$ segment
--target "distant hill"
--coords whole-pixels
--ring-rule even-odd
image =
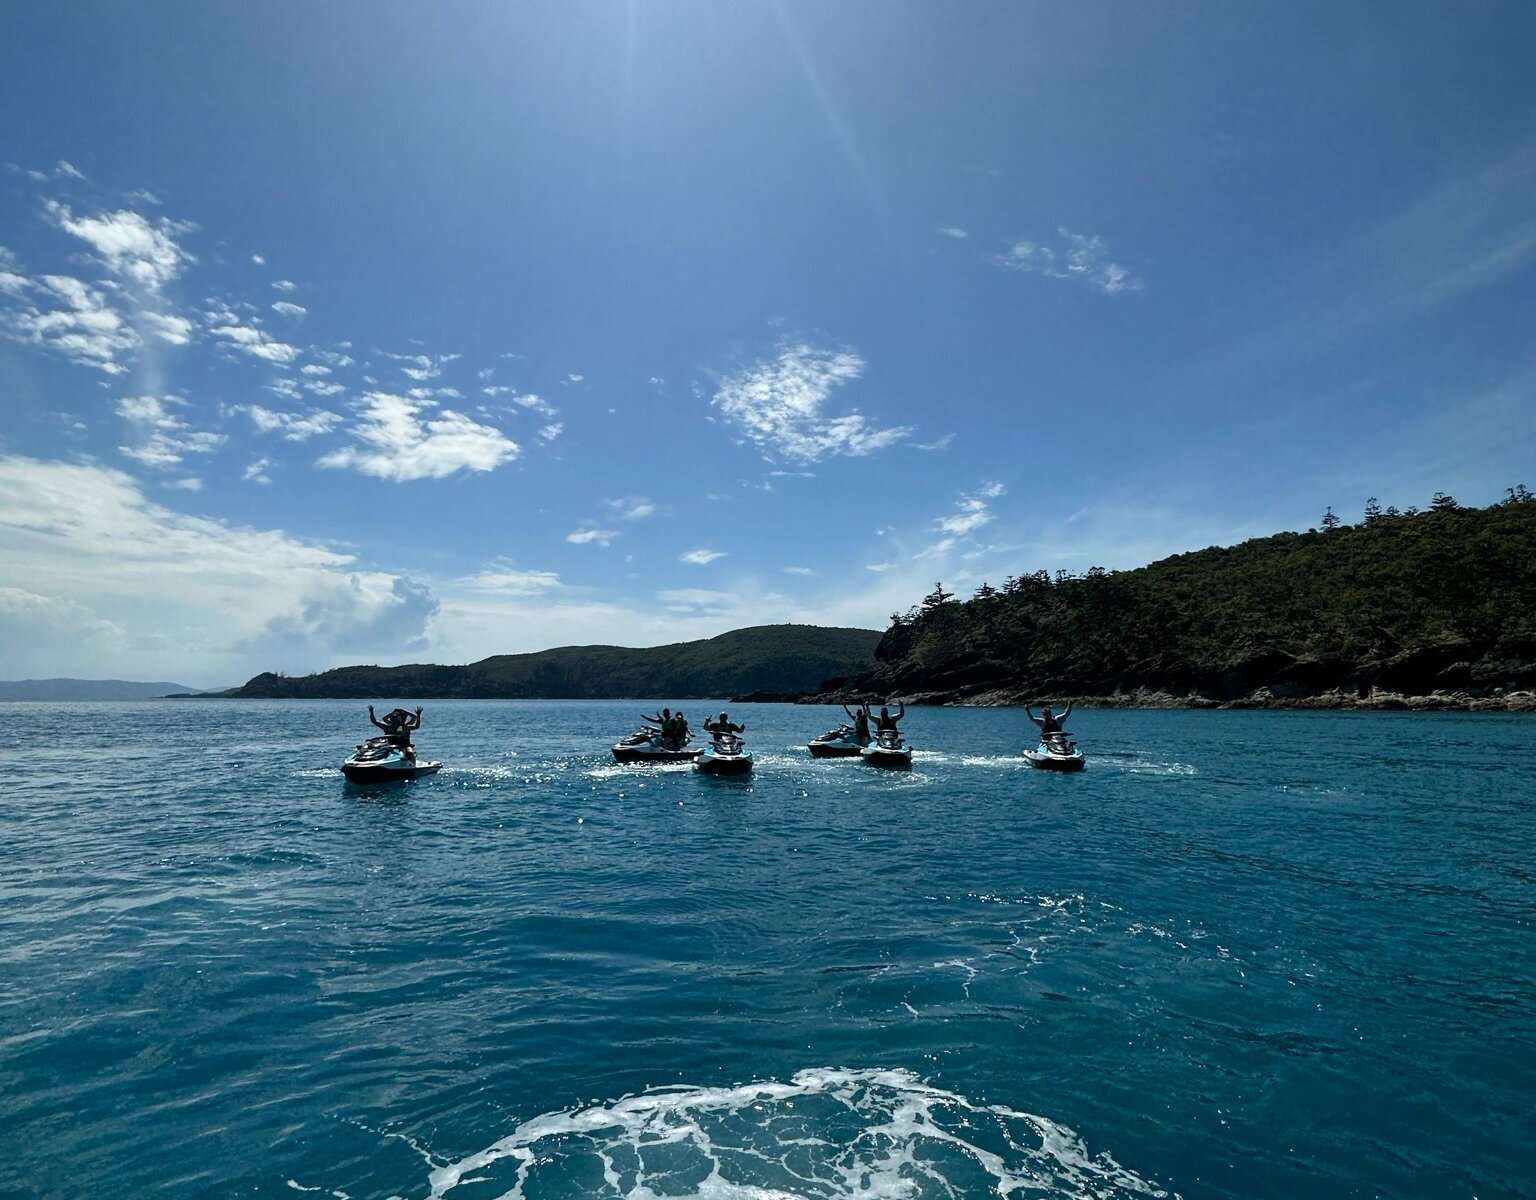
[[[733,697],[747,693],[804,693],[829,680],[869,666],[881,633],[871,630],[794,625],[771,625],[736,630],[711,639],[647,648],[604,646],[563,647],[527,654],[496,656],[463,666],[409,665],[395,667],[351,666],[297,678],[265,673],[224,694],[236,698],[545,698],[549,699]]]
[[[117,680],[86,680],[66,678],[39,680],[0,681],[0,701],[108,701],[154,699],[177,693],[187,693],[195,690],[183,684],[168,682],[140,682]]]
[[[1021,575],[959,603],[940,590],[893,623],[877,647],[875,669],[822,696],[901,695],[928,702],[1004,703],[1065,696],[1109,698],[1151,693],[1198,703],[1397,704],[1401,698],[1459,694],[1477,703],[1536,688],[1536,496],[1518,486],[1504,504],[1469,509],[1440,494],[1427,512],[1379,511],[1372,501],[1361,524],[1349,527],[1328,512],[1321,528],[1174,556],[1131,571]]]

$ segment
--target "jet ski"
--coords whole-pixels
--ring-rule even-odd
[[[694,761],[704,750],[676,739],[663,737],[658,731],[647,727],[642,727],[626,737],[612,747],[612,754],[617,761],[627,763],[641,762],[660,763]]]
[[[1044,736],[1036,749],[1023,751],[1024,758],[1034,767],[1045,770],[1066,771],[1081,771],[1086,765],[1084,755],[1075,742],[1069,741],[1065,733],[1052,733]]]
[[[858,739],[853,726],[844,724],[819,736],[808,743],[808,748],[813,757],[857,757],[869,742]]]
[[[711,744],[704,749],[694,761],[695,769],[703,773],[718,775],[729,775],[744,774],[752,770],[753,758],[740,736],[730,733],[723,733],[715,736]]]
[[[884,730],[879,733],[874,744],[863,747],[860,751],[863,760],[871,765],[897,769],[905,769],[911,767],[913,751],[911,747],[905,744],[899,732],[895,730]]]
[[[348,783],[368,785],[406,781],[437,773],[443,767],[441,762],[424,762],[407,755],[385,737],[375,737],[357,746],[352,755],[342,763],[341,769]]]

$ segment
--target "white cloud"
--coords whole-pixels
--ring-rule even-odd
[[[865,455],[897,443],[910,433],[909,427],[877,428],[857,412],[839,416],[826,415],[822,410],[833,389],[861,377],[865,362],[853,351],[828,351],[802,343],[784,346],[774,360],[761,362],[722,381],[711,402],[727,419],[760,447],[805,462],[814,462],[828,455]]]
[[[56,166],[56,171],[59,175],[77,180],[84,181],[87,177],[69,162],[65,160],[59,160]]]
[[[301,373],[310,376],[324,376],[332,373],[332,369],[328,366],[317,364],[305,364],[301,369]]]
[[[576,373],[568,374],[566,378],[568,382],[574,384],[582,382],[584,379],[584,375]]]
[[[138,213],[124,210],[93,217],[75,217],[69,207],[56,201],[48,201],[45,210],[60,228],[88,243],[111,272],[154,293],[178,276],[185,265],[196,261],[177,244],[175,237],[193,227],[163,218],[157,222],[151,222]]]
[[[251,262],[256,265],[261,266],[266,264],[266,260],[261,254],[251,254]]]
[[[273,310],[284,316],[294,319],[303,318],[309,312],[305,307],[288,301],[277,301],[270,306]]]
[[[498,429],[478,423],[448,408],[429,416],[436,402],[372,391],[355,406],[363,417],[351,427],[359,446],[338,449],[319,460],[321,466],[353,469],[367,475],[397,481],[444,478],[461,470],[488,472],[518,457],[521,448]]]
[[[664,606],[673,611],[688,611],[693,610],[720,611],[731,607],[738,601],[734,593],[705,589],[683,588],[657,591],[657,598]]]
[[[726,552],[705,548],[696,548],[686,552],[679,557],[679,561],[694,565],[706,565],[716,560],[727,556]]]
[[[913,448],[924,451],[940,451],[946,449],[954,440],[955,434],[951,432],[946,434],[931,442],[915,444]]]
[[[872,572],[881,573],[889,571],[900,565],[895,562],[886,562],[871,564],[866,564],[866,569]]]
[[[302,386],[304,390],[314,395],[327,397],[344,393],[347,389],[345,385],[339,383],[314,380],[310,379],[303,381]]]
[[[248,482],[255,482],[269,485],[272,481],[267,472],[271,464],[268,458],[263,457],[252,462],[243,470],[242,479]]]
[[[459,354],[427,355],[401,355],[386,352],[386,356],[405,364],[399,369],[410,378],[418,382],[426,382],[441,376],[441,366],[463,357]]]
[[[563,431],[564,427],[563,423],[555,422],[541,427],[538,432],[540,439],[546,442],[551,442],[559,437]]]
[[[962,228],[951,226],[945,226],[940,228],[936,231],[942,236],[953,239],[965,239],[969,237],[968,232]]]
[[[186,345],[191,341],[195,326],[191,320],[175,315],[149,311],[145,311],[140,314],[140,319],[147,329],[161,340],[174,345]]]
[[[270,286],[274,289],[286,293],[290,293],[297,290],[297,284],[291,280],[283,279],[273,280]]]
[[[643,519],[655,514],[657,510],[656,504],[645,496],[630,496],[605,501],[605,506],[617,519],[631,521]]]
[[[212,453],[227,441],[226,435],[192,429],[171,409],[185,405],[179,398],[146,395],[119,399],[116,412],[129,423],[138,439],[132,444],[119,446],[121,453],[147,466],[164,469],[180,464],[187,455]]]
[[[781,568],[783,573],[798,576],[806,577],[815,575],[815,571],[810,568],[802,566],[788,566]]]
[[[317,348],[313,348],[314,355],[332,367],[343,368],[355,365],[355,359],[343,353]]]
[[[1108,295],[1141,290],[1146,285],[1125,267],[1108,259],[1108,244],[1098,235],[1083,235],[1062,227],[1058,229],[1058,241],[1053,247],[1027,240],[1017,242],[996,260],[1010,270],[1062,279],[1077,279]]]
[[[52,298],[64,307],[43,308],[31,303],[2,315],[7,333],[18,340],[56,352],[75,362],[115,375],[124,373],[127,369],[121,359],[131,357],[142,345],[140,337],[117,310],[108,303],[104,292],[70,276],[44,275],[33,281],[33,291],[42,299]]]
[[[6,262],[0,258],[0,292],[19,297],[24,294],[30,284],[29,280],[23,275],[4,269]]]
[[[558,574],[547,571],[519,570],[507,565],[494,565],[474,575],[457,580],[455,585],[472,591],[513,596],[532,596],[541,595],[561,586]]]
[[[584,527],[567,535],[565,540],[569,543],[579,545],[596,544],[607,547],[619,535],[618,531],[591,527]]]
[[[295,346],[275,340],[264,331],[254,326],[235,323],[216,325],[209,330],[212,334],[226,340],[243,353],[280,365],[292,363],[298,356],[299,351]]]
[[[312,437],[327,433],[342,422],[342,417],[336,413],[321,409],[300,414],[271,410],[259,405],[242,406],[257,430],[264,433],[279,432],[286,441],[303,442]]]
[[[1005,488],[1001,483],[987,482],[973,492],[963,495],[957,503],[956,512],[937,520],[936,526],[941,532],[956,536],[969,535],[994,520],[988,501],[1004,494]],[[943,550],[948,550],[952,544],[941,543]]]
[[[189,683],[228,684],[263,669],[309,670],[344,657],[395,655],[423,646],[422,635],[438,606],[428,589],[406,578],[357,567],[353,557],[273,530],[256,530],[172,512],[148,500],[132,478],[114,469],[0,456],[0,557],[29,590],[0,599],[0,678],[39,674],[181,679]],[[110,624],[94,615],[110,610]]]
[[[203,487],[202,479],[195,477],[185,477],[163,484],[168,488],[196,493],[201,491]]]

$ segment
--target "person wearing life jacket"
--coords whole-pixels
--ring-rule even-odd
[[[1030,720],[1039,726],[1042,738],[1048,738],[1053,735],[1063,735],[1065,731],[1062,723],[1070,714],[1073,706],[1069,700],[1065,710],[1058,716],[1054,715],[1051,706],[1047,705],[1043,706],[1041,716],[1035,717],[1031,705],[1026,705],[1026,713]]]
[[[890,714],[887,706],[882,706],[878,717],[874,718],[874,726],[876,735],[887,732],[898,732],[898,721],[904,717],[904,702],[899,702],[898,706],[900,710],[894,717]],[[865,707],[866,711],[869,707],[866,703]]]
[[[714,739],[717,743],[721,741],[723,735],[744,733],[745,725],[731,722],[726,712],[722,710],[717,721],[711,721],[707,717],[703,723],[704,729],[713,735]]]
[[[864,704],[857,712],[850,710],[846,704],[841,706],[852,721],[855,737],[861,744],[866,745],[871,741],[870,728],[870,715],[868,705]]]

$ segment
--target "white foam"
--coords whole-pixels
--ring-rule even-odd
[[[809,1069],[784,1082],[771,1080],[736,1087],[663,1088],[602,1105],[534,1117],[486,1149],[449,1164],[429,1161],[431,1200],[446,1200],[463,1183],[499,1188],[502,1200],[533,1200],[543,1194],[582,1194],[649,1200],[671,1197],[699,1200],[818,1200],[853,1196],[911,1200],[923,1197],[1022,1196],[1167,1197],[1169,1193],[1123,1167],[1106,1153],[1092,1153],[1072,1130],[1044,1118],[998,1106],[980,1106],[958,1094],[929,1085],[905,1070]]]

